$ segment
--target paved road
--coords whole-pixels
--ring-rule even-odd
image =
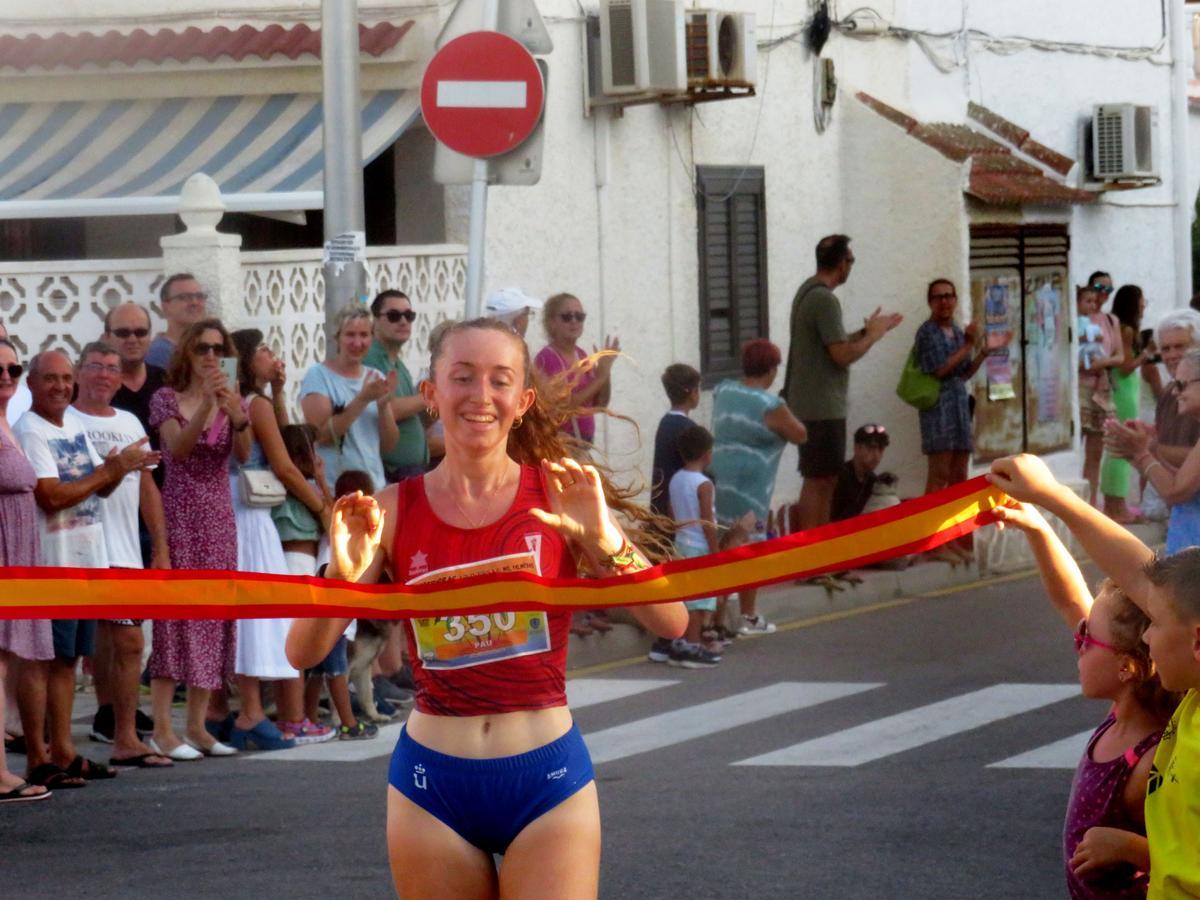
[[[1103,715],[1102,707],[1079,697],[1068,634],[1045,604],[1036,580],[1025,579],[892,605],[737,643],[717,670],[692,672],[642,662],[584,674],[570,683],[576,713],[597,761],[605,835],[602,893],[605,898],[936,898],[1061,897],[1060,829],[1071,773],[1085,734]],[[170,772],[135,772],[31,806],[9,807],[0,814],[0,894],[7,898],[187,896],[390,897],[383,842],[383,794],[390,740],[376,742],[320,745],[279,754],[178,765]]]

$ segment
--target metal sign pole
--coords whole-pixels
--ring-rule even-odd
[[[468,256],[465,304],[465,319],[472,319],[479,316],[482,308],[482,289],[484,262],[489,164],[486,159],[476,159],[474,164],[469,213]],[[483,12],[482,30],[496,31],[499,21],[499,0],[486,0]]]
[[[332,322],[340,309],[366,300],[365,237],[359,80],[359,45],[357,0],[322,0],[321,54],[323,83],[324,219],[324,249],[325,321],[328,354],[334,353]]]

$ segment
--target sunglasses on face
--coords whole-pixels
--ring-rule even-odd
[[[573,321],[581,323],[585,321],[587,314],[581,311],[579,312],[564,312],[559,314],[559,319],[564,322],[568,323]]]
[[[201,342],[194,345],[193,354],[199,356],[205,356],[210,354],[221,357],[225,356],[225,345],[220,343],[209,343]]]
[[[140,328],[119,328],[113,329],[111,333],[117,338],[122,340],[134,337],[141,339],[147,337],[150,333],[150,329],[142,327]]]
[[[199,292],[183,293],[175,294],[167,298],[167,301],[206,302],[209,296],[206,292]]]
[[[957,299],[957,295],[953,291],[948,293],[939,293],[931,294],[929,298],[930,302],[945,300],[953,300]]]
[[[18,379],[24,373],[24,368],[21,364],[11,363],[4,366],[0,367],[0,371],[6,371],[10,378],[14,380]]]
[[[1122,652],[1113,645],[1100,641],[1089,635],[1087,628],[1087,619],[1080,619],[1073,636],[1074,647],[1077,654],[1082,654],[1088,647],[1094,646],[1116,653]]]
[[[113,365],[107,365],[95,362],[90,362],[82,365],[81,368],[87,370],[98,373],[102,373],[112,375],[120,375],[120,367]]]
[[[1091,285],[1091,290],[1099,293],[1110,294],[1114,291],[1114,287],[1096,283]]]
[[[1169,383],[1169,387],[1173,388],[1177,392],[1182,392],[1190,385],[1194,383],[1200,382],[1200,378],[1184,381],[1177,378]]]
[[[414,310],[388,310],[380,314],[380,318],[384,318],[390,323],[395,324],[403,320],[411,323],[415,321],[417,315]]]

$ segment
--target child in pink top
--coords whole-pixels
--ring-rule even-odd
[[[1150,856],[1145,835],[1143,806],[1154,750],[1178,698],[1162,688],[1141,637],[1150,620],[1113,581],[1106,579],[1094,600],[1076,563],[1037,509],[1021,504],[994,510],[1001,526],[1016,526],[1026,534],[1038,564],[1049,600],[1072,630],[1082,691],[1086,697],[1111,701],[1111,711],[1092,736],[1076,770],[1064,826],[1063,847],[1066,880],[1070,896],[1079,900],[1145,897]]]

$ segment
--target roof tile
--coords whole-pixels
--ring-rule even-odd
[[[1075,164],[1074,160],[1033,139],[1029,132],[982,105],[970,101],[967,115],[1027,155],[1062,175],[1068,174]]]
[[[293,60],[305,54],[320,57],[320,32],[303,23],[286,28],[276,23],[261,29],[246,23],[233,31],[222,25],[206,31],[193,26],[177,32],[168,28],[149,32],[139,28],[127,34],[112,30],[100,34],[92,32],[57,33],[48,38],[35,34],[22,36],[0,35],[0,68],[49,70],[61,67],[79,69],[86,65],[131,65],[143,61],[161,63],[172,60],[182,63],[197,60],[211,62],[225,55],[239,62],[253,56],[265,59],[281,55]],[[394,48],[413,25],[411,20],[398,24],[384,22],[371,26],[359,25],[360,52],[377,57]]]

